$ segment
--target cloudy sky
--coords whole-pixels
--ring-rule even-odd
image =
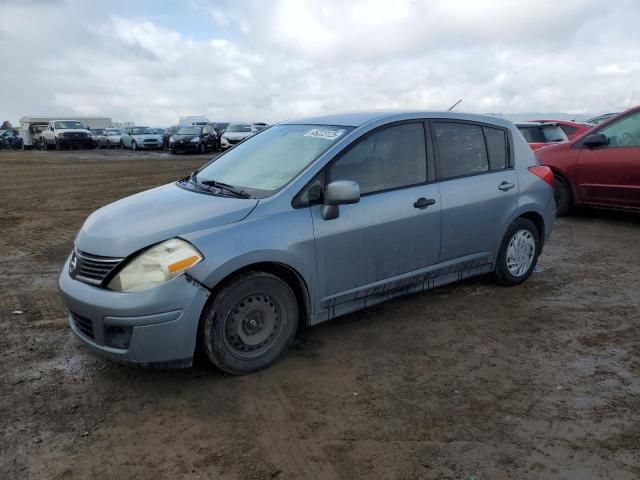
[[[212,120],[250,120],[271,122],[302,115],[377,108],[445,109],[460,98],[465,99],[458,109],[471,112],[545,112],[596,113],[619,110],[640,101],[640,2],[633,0],[503,0],[488,1],[465,0],[265,0],[104,1],[0,0],[0,119],[18,120],[23,115],[105,115],[117,120],[160,126],[175,124],[179,115],[205,114]]]

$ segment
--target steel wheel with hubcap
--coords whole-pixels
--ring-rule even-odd
[[[519,277],[525,274],[530,267],[535,256],[536,244],[533,235],[530,231],[524,229],[518,231],[511,239],[508,246],[506,258],[508,271],[515,277]]]
[[[134,140],[132,143],[132,150],[138,150],[138,147],[136,142]]]
[[[501,283],[508,286],[517,285],[523,282],[529,277],[535,266],[540,250],[540,233],[534,223],[530,220],[526,218],[520,217],[511,224],[504,236],[498,256],[496,260],[495,275],[496,279]]]
[[[285,355],[294,338],[297,329],[299,316],[297,300],[289,285],[274,275],[263,272],[249,272],[235,277],[223,287],[211,301],[205,313],[203,339],[209,359],[219,368],[232,374],[246,374],[268,367]]]

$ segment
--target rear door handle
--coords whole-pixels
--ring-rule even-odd
[[[507,191],[515,187],[515,184],[510,182],[504,181],[497,187],[502,191]]]
[[[436,203],[435,199],[429,199],[422,197],[420,198],[414,202],[413,206],[416,208],[420,209],[424,209]]]

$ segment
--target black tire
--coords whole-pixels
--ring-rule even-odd
[[[569,214],[572,204],[572,196],[570,188],[566,180],[559,176],[554,176],[554,194],[556,205],[556,216],[564,216]]]
[[[196,151],[200,154],[205,154],[206,152],[206,148],[203,142],[198,145],[198,150]]]
[[[176,154],[177,153],[175,149],[170,149],[170,153],[172,154]]]
[[[540,233],[534,223],[526,218],[520,217],[511,224],[504,235],[498,255],[494,272],[494,276],[497,282],[506,286],[513,286],[521,284],[528,278],[535,267],[540,251]],[[509,246],[512,240],[516,235],[523,231],[529,233],[534,244],[532,261],[526,270],[516,275],[510,271],[507,258]]]
[[[281,359],[287,352],[295,336],[299,319],[298,305],[295,294],[287,284],[276,276],[262,272],[250,272],[236,276],[223,287],[210,302],[205,312],[203,335],[203,341],[208,357],[219,369],[232,374],[247,374],[266,368]]]
[[[125,148],[124,143],[121,139],[120,141],[120,148],[123,149]]]
[[[132,141],[132,150],[137,151],[138,149],[137,143],[134,141]]]
[[[56,140],[55,145],[55,149],[59,151],[64,150],[64,146],[63,145],[60,141]]]

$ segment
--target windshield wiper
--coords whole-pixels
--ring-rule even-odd
[[[201,185],[212,186],[221,190],[226,191],[240,198],[245,198],[248,199],[252,196],[243,190],[228,184],[220,182],[213,180],[202,180]],[[194,178],[195,180],[195,176],[191,176]]]

